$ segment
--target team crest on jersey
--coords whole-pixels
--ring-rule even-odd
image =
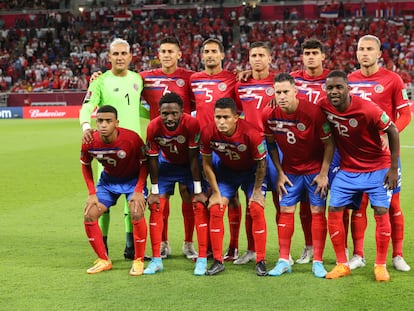
[[[305,131],[306,127],[303,123],[298,123],[297,125],[297,129],[300,131]]]
[[[185,85],[185,81],[182,79],[177,79],[176,84],[178,87],[183,87]]]
[[[237,146],[237,150],[241,152],[243,152],[247,150],[247,146],[245,144],[241,144]]]
[[[186,140],[184,136],[183,135],[179,135],[178,137],[177,135],[176,141],[181,144],[185,143]]]
[[[126,152],[123,150],[119,150],[117,153],[118,158],[123,159],[126,157]]]
[[[139,90],[139,85],[136,83],[134,83],[133,86],[134,90],[137,91]]]
[[[271,96],[275,95],[274,94],[274,88],[272,87],[268,87],[270,88],[267,88],[265,92],[266,92],[266,95]]]
[[[356,119],[352,118],[349,120],[349,125],[354,128],[356,128],[358,125],[358,121]]]
[[[384,91],[384,87],[381,85],[379,84],[374,87],[374,91],[377,93],[382,93]]]
[[[219,83],[218,85],[218,89],[221,91],[225,91],[227,89],[227,85],[224,83]]]

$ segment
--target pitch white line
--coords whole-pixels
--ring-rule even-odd
[[[400,146],[400,148],[404,148],[413,149],[414,147],[414,146],[407,145],[404,145]]]

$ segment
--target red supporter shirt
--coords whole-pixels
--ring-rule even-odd
[[[160,116],[149,122],[147,129],[147,144],[148,148],[147,153],[150,156],[158,156],[161,150],[163,156],[171,163],[180,165],[189,164],[189,159],[188,148],[198,148],[200,136],[200,128],[197,120],[189,115],[184,113],[176,130],[172,131],[168,130],[163,123]]]
[[[106,173],[111,176],[119,178],[129,178],[138,177],[142,162],[146,161],[145,149],[145,145],[139,135],[130,130],[122,128],[118,128],[119,134],[115,141],[109,144],[102,142],[99,131],[95,131],[93,134],[93,141],[88,144],[82,144],[80,160],[83,165],[89,165],[95,157],[100,163],[101,163]]]
[[[159,116],[159,101],[161,97],[167,93],[174,92],[178,94],[182,98],[184,105],[184,112],[191,113],[192,109],[190,84],[189,80],[194,71],[187,70],[179,67],[173,74],[165,74],[160,67],[157,69],[140,72],[140,74],[144,81],[144,88],[142,94],[142,96],[149,105],[150,107],[150,118],[151,120],[158,116]]]
[[[381,136],[392,122],[390,118],[380,107],[373,103],[356,96],[351,96],[351,104],[345,112],[338,112],[326,97],[317,103],[326,114],[327,118],[330,123],[335,140],[341,159],[340,166],[342,170],[353,172],[369,172],[382,169],[389,168],[391,162],[389,149],[383,150]]]
[[[385,111],[394,123],[397,119],[398,113],[400,109],[409,105],[408,95],[401,77],[397,74],[391,71],[381,67],[376,73],[370,76],[364,76],[360,69],[348,75],[349,84],[352,88],[351,93],[360,97],[366,100],[372,101],[378,105],[381,109]]]
[[[305,99],[314,104],[316,104],[319,99],[325,96],[325,91],[326,87],[325,84],[326,78],[330,71],[328,69],[324,69],[323,73],[321,75],[314,77],[307,74],[305,70],[301,70],[290,73],[291,76],[295,78],[296,85],[298,90],[299,97],[305,98]]]
[[[228,97],[235,100],[235,88],[236,80],[234,74],[223,69],[220,73],[213,75],[209,75],[203,71],[195,73],[190,77],[191,89],[195,100],[196,112],[196,117],[199,122],[201,130],[210,123],[214,123],[214,106],[217,100],[221,98]]]
[[[299,103],[295,112],[290,114],[285,113],[279,106],[273,109],[268,106],[263,111],[263,121],[265,134],[274,136],[277,143],[283,154],[282,168],[284,172],[297,175],[306,175],[319,173],[322,165],[324,152],[324,144],[322,140],[329,138],[331,134],[330,126],[323,111],[317,105],[312,105],[306,100],[299,98]]]
[[[262,80],[256,80],[250,77],[246,82],[238,81],[236,84],[235,90],[236,94],[236,98],[242,108],[244,115],[245,120],[249,122],[254,124],[263,131],[262,110],[266,107],[269,102],[274,96],[274,88],[273,86],[274,74],[270,74],[268,77]]]
[[[254,166],[258,160],[265,158],[266,154],[265,148],[263,144],[263,136],[258,128],[242,119],[238,119],[237,125],[235,133],[231,136],[227,136],[218,132],[215,122],[209,124],[201,130],[201,153],[204,155],[211,155],[213,151],[218,155],[221,161],[224,166],[233,170],[238,171],[248,170]]]

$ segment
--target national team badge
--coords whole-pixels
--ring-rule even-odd
[[[178,137],[177,135],[176,141],[181,144],[183,144],[186,140],[184,136],[183,135],[179,135]]]
[[[272,87],[268,87],[270,88],[267,88],[265,92],[266,92],[266,95],[271,96],[275,95],[274,94],[274,88]]]
[[[356,128],[358,125],[358,121],[356,119],[352,118],[349,120],[349,125],[354,128]]]
[[[118,158],[123,159],[126,157],[126,152],[123,150],[121,150],[117,152],[117,154]]]
[[[224,83],[219,83],[218,85],[218,89],[221,91],[225,91],[227,89],[227,85]]]
[[[137,91],[139,90],[139,87],[137,83],[134,83],[133,86],[134,90]]]
[[[176,82],[177,86],[182,87],[186,84],[185,83],[183,79],[178,79]]]
[[[303,123],[298,123],[297,125],[297,129],[300,131],[305,131],[306,127]]]
[[[237,146],[237,150],[241,152],[243,152],[247,150],[247,146],[243,144],[241,144]]]
[[[377,84],[374,88],[374,91],[377,93],[382,93],[384,91],[384,87],[383,86],[379,84],[378,86]]]

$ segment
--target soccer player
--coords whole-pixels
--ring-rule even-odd
[[[159,101],[160,116],[150,121],[147,130],[147,141],[149,161],[149,170],[152,186],[148,201],[151,213],[150,218],[150,232],[153,257],[143,274],[154,274],[163,269],[160,248],[162,237],[163,223],[163,210],[169,197],[174,191],[176,181],[186,186],[189,193],[194,194],[194,201],[206,204],[207,198],[201,188],[201,170],[199,166],[199,145],[200,129],[196,119],[183,112],[183,101],[177,93],[166,93]],[[207,264],[206,255],[208,242],[202,243],[202,251],[197,261],[197,266],[201,272],[195,271],[201,275],[205,274]],[[186,203],[192,207],[191,199]],[[204,268],[199,266],[204,262]]]
[[[391,119],[380,107],[373,103],[357,96],[351,96],[346,73],[342,71],[331,71],[328,76],[326,82],[326,90],[327,96],[318,103],[326,114],[331,126],[340,157],[340,169],[337,173],[331,185],[328,218],[328,228],[338,264],[325,277],[329,279],[336,279],[350,274],[350,269],[345,251],[345,234],[342,214],[347,205],[354,203],[356,199],[361,197],[363,192],[367,193],[374,211],[374,216],[376,223],[376,248],[377,252],[375,261],[374,272],[377,281],[388,281],[390,277],[386,267],[386,260],[391,232],[390,216],[388,215],[392,192],[398,185],[398,163],[399,141],[398,131]],[[389,142],[389,149],[383,148],[382,137],[383,133],[387,134]]]
[[[222,62],[224,58],[224,47],[221,41],[211,38],[204,41],[202,45],[202,61],[205,67],[204,71],[193,74],[190,78],[191,89],[195,100],[196,117],[199,122],[201,129],[214,122],[214,105],[218,99],[226,97],[235,99],[235,89],[236,79],[234,74],[222,68]],[[230,230],[230,238],[229,247],[224,256],[224,261],[235,261],[238,257],[238,243],[241,219],[241,205],[238,198],[237,192],[236,197],[231,199],[228,210],[228,214]]]
[[[376,36],[370,35],[365,35],[359,39],[356,53],[358,61],[360,65],[360,69],[350,74],[348,78],[353,94],[377,104],[383,109],[395,124],[399,132],[405,129],[411,119],[411,114],[406,90],[403,82],[399,75],[391,71],[379,66],[378,61],[381,56],[381,42]],[[403,254],[404,228],[404,218],[400,203],[401,167],[399,162],[399,169],[400,179],[397,187],[393,191],[389,213],[392,229],[391,234],[393,251],[392,254],[392,263],[395,268],[400,271],[409,271],[410,267],[404,259]],[[354,247],[354,253],[349,263],[351,269],[365,266],[364,249],[364,237],[367,224],[366,210],[368,203],[368,196],[364,195],[362,203],[359,209],[353,211],[352,215],[351,228]]]
[[[109,104],[113,106],[117,109],[120,126],[134,131],[138,134],[141,134],[139,112],[141,104],[140,98],[143,87],[143,82],[141,77],[135,72],[128,70],[129,65],[132,59],[129,43],[122,39],[116,38],[111,42],[108,57],[112,67],[90,84],[81,109],[79,118],[83,131],[82,142],[90,142],[92,139],[93,131],[90,125],[91,115],[95,108]],[[133,230],[129,212],[129,208],[126,201],[124,212],[125,212],[126,244],[124,255],[125,259],[133,259],[134,254]],[[99,219],[104,241],[107,248],[107,238],[109,227],[110,215],[108,208],[108,212],[103,214]],[[103,170],[100,166],[99,170]]]
[[[269,47],[263,42],[258,41],[250,44],[249,51],[249,62],[251,69],[251,75],[244,81],[238,80],[235,87],[236,99],[242,108],[245,120],[253,124],[263,132],[262,110],[274,96],[273,80],[275,74],[270,72],[271,55]],[[245,217],[245,225],[247,240],[247,251],[232,263],[239,265],[244,264],[257,259],[256,258],[252,228],[252,220],[249,209],[247,207]],[[268,153],[266,162],[267,168],[265,180],[268,190],[272,191],[273,195],[273,201],[277,210],[279,209],[279,201],[275,183],[277,177],[277,173]]]
[[[244,120],[239,118],[234,100],[230,98],[221,98],[214,105],[214,121],[201,130],[201,150],[204,173],[211,188],[211,194],[208,201],[210,220],[210,236],[213,253],[214,262],[207,271],[206,275],[215,275],[225,270],[222,253],[224,233],[223,217],[230,200],[237,193],[239,186],[247,194],[252,222],[256,254],[256,275],[261,276],[267,275],[265,258],[266,252],[266,223],[264,213],[265,200],[264,196],[265,190],[262,185],[266,171],[266,152],[263,143],[263,137],[258,128]],[[212,155],[214,151],[219,159],[213,166]]]
[[[330,70],[323,68],[323,63],[326,57],[324,45],[321,41],[312,38],[304,41],[301,46],[302,52],[302,60],[304,69],[290,73],[295,79],[298,92],[298,97],[304,98],[314,105],[321,97],[325,95],[325,80]],[[301,200],[300,207],[300,218],[305,240],[305,246],[301,255],[295,262],[299,264],[304,264],[308,263],[312,260],[313,256],[312,231],[311,227],[312,221],[312,215],[310,207],[309,200]],[[334,161],[333,161],[330,169],[329,176],[331,181],[339,163],[339,158],[337,152],[334,152]],[[344,220],[345,228],[349,228],[349,211],[344,211]]]
[[[144,87],[142,96],[149,105],[150,109],[150,121],[159,116],[159,101],[162,96],[170,92],[175,92],[182,98],[183,104],[183,109],[185,113],[191,113],[192,109],[192,98],[189,79],[194,72],[177,66],[182,54],[180,47],[180,43],[176,37],[167,36],[161,40],[158,52],[158,57],[161,64],[161,68],[141,72],[140,74],[144,81]],[[184,241],[182,249],[183,254],[189,259],[193,259],[197,258],[197,253],[194,249],[193,241],[194,225],[194,212],[191,200],[191,196],[188,192],[186,187],[180,184],[179,187],[182,200],[182,211],[184,222]],[[166,197],[167,202],[164,207],[164,223],[162,235],[161,252],[161,258],[167,258],[171,253],[171,248],[168,239],[168,220],[170,211],[170,207],[168,197]]]
[[[267,106],[263,112],[263,120],[268,148],[278,172],[277,189],[281,196],[280,205],[280,216],[277,224],[279,241],[280,257],[274,268],[268,272],[270,276],[279,276],[287,272],[291,272],[289,261],[291,242],[294,230],[294,215],[296,204],[300,201],[304,194],[308,195],[310,203],[312,220],[311,224],[314,253],[312,271],[316,277],[324,278],[327,273],[323,265],[323,254],[327,232],[325,210],[328,187],[328,174],[335,147],[331,134],[330,127],[325,115],[318,106],[309,103],[307,99],[298,98],[294,78],[285,72],[275,76],[274,83],[275,97],[277,106],[273,108]],[[278,155],[277,146],[281,149],[283,156],[282,165]]]
[[[124,194],[128,200],[134,231],[134,259],[129,275],[137,276],[142,274],[144,266],[143,262],[147,235],[147,227],[144,215],[145,205],[144,189],[148,172],[145,151],[145,144],[137,133],[128,129],[120,128],[116,109],[112,106],[104,105],[98,109],[96,118],[98,130],[92,133],[92,139],[90,143],[83,143],[80,158],[82,165],[82,173],[89,192],[84,213],[84,224],[87,237],[98,258],[95,262],[94,266],[88,269],[86,273],[93,274],[112,269],[112,263],[108,256],[102,236],[102,232],[98,224],[98,218],[107,210],[116,203],[118,198]],[[103,165],[103,170],[95,187],[91,163],[93,159],[97,159]]]

